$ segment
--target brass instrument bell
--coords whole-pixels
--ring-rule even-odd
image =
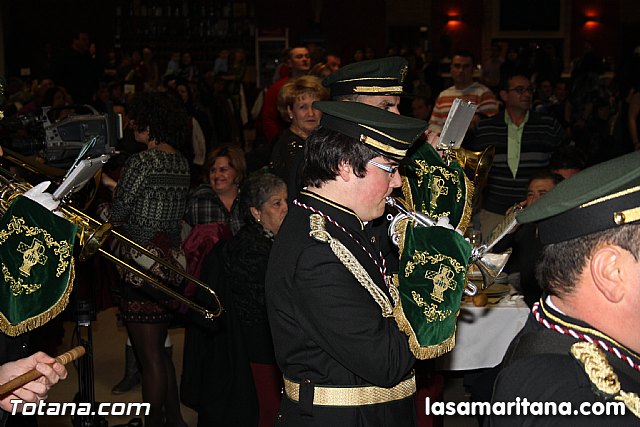
[[[495,154],[495,146],[492,145],[481,151],[476,152],[462,148],[453,150],[453,154],[463,169],[466,175],[474,184],[477,190],[483,188],[486,184],[488,178],[488,174],[492,164]]]

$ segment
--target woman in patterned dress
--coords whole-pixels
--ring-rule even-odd
[[[121,226],[121,233],[145,247],[154,246],[165,256],[172,251],[178,251],[180,246],[180,221],[185,211],[190,181],[189,163],[179,150],[185,139],[187,127],[187,117],[183,107],[173,98],[163,93],[141,93],[132,100],[130,111],[131,124],[134,130],[136,140],[146,145],[147,149],[131,156],[127,161],[115,191],[110,222]],[[171,315],[166,298],[151,290],[148,284],[133,284],[128,280],[123,280],[123,298],[121,310],[134,350],[142,368],[142,389],[143,401],[151,403],[151,410],[145,421],[145,426],[185,426],[181,413],[174,366],[164,347]]]

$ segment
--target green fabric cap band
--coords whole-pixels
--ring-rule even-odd
[[[540,239],[543,244],[557,243],[622,225],[640,222],[640,152],[634,152],[588,168],[568,179],[559,183],[553,190],[545,194],[533,204],[522,211],[516,218],[519,223],[538,223],[538,231]]]

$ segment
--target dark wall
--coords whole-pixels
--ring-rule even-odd
[[[355,48],[373,47],[380,56],[384,52],[386,40],[386,6],[384,0],[322,0],[321,9],[317,15],[312,8],[313,1],[270,0],[256,2],[256,20],[257,26],[266,28],[289,27],[290,43],[295,44],[311,40],[315,41],[326,46],[328,50],[340,54],[345,64],[349,63]]]
[[[622,33],[619,21],[619,0],[573,0],[571,22],[572,34],[572,41],[571,58],[580,57],[584,52],[585,42],[590,44],[595,52],[604,57],[620,58],[630,52],[623,52],[621,40]],[[597,20],[586,22],[587,16],[593,16]]]
[[[32,76],[37,76],[46,65],[47,50],[54,51],[69,46],[74,30],[86,30],[97,44],[99,53],[114,45],[115,11],[115,1],[103,1],[59,0],[55,2],[40,0],[6,1],[4,7],[5,56],[8,75],[17,75],[22,67],[32,67]],[[386,41],[385,0],[323,0],[318,14],[312,9],[314,2],[282,0],[246,1],[255,5],[255,23],[257,27],[268,28],[288,27],[291,43],[314,41],[341,55],[345,63],[349,63],[355,48],[373,47],[380,56],[384,52]]]
[[[92,39],[97,43],[98,49],[104,49],[113,43],[112,29],[114,14],[114,8],[110,1],[95,1],[61,0],[55,1],[19,0],[17,1],[7,1],[4,7],[5,54],[7,71],[8,75],[18,75],[20,68],[31,66],[33,75],[37,75],[46,62],[46,50],[51,49],[55,50],[69,46],[74,32],[80,30],[89,32]]]
[[[431,45],[437,57],[449,56],[454,50],[468,50],[473,53],[477,62],[481,56],[483,21],[483,1],[473,0],[450,0],[445,2],[437,1],[432,1],[431,26]],[[458,21],[448,21],[453,16],[457,16]]]

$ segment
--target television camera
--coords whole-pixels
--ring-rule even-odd
[[[107,113],[100,113],[89,105],[76,105],[60,107],[43,107],[42,114],[28,114],[0,120],[0,145],[25,156],[35,155],[43,159],[46,165],[61,168],[69,168],[74,162],[87,142],[95,138],[95,143],[91,149],[84,154],[85,158],[96,158],[102,155],[110,155],[114,153],[117,140],[122,138],[122,116],[114,113],[110,105]],[[58,120],[54,119],[56,111],[72,109],[72,113]]]

